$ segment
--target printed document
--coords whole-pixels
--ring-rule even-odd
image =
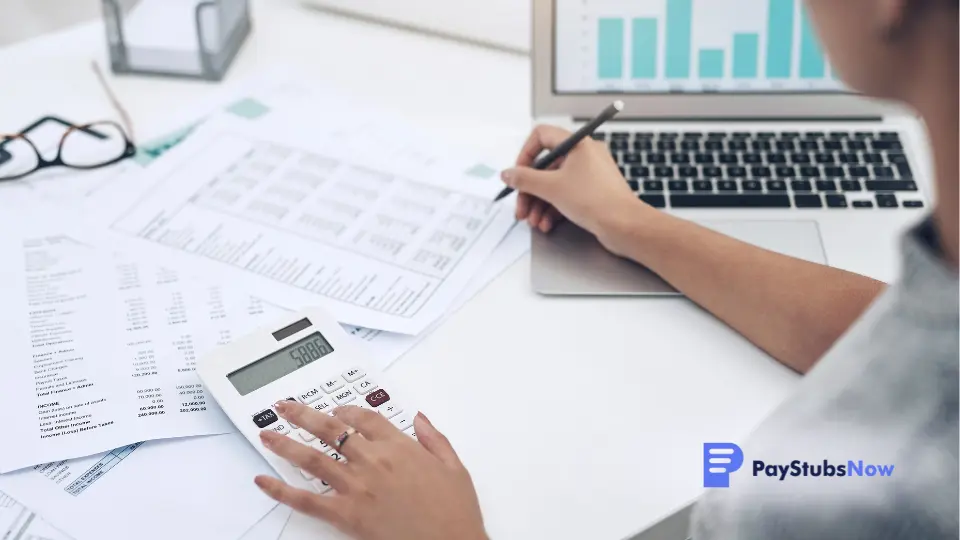
[[[239,538],[253,527],[275,507],[276,503],[264,495],[253,483],[254,476],[272,471],[246,440],[238,434],[133,444],[102,454],[74,460],[54,462],[0,476],[0,490],[42,517],[46,522],[75,540],[168,540],[173,538],[232,539]]]
[[[386,143],[360,151],[361,134],[339,136],[325,132],[266,129],[266,122],[256,124],[222,117],[199,128],[194,134],[154,163],[141,178],[95,196],[96,208],[113,210],[98,243],[195,274],[198,278],[228,282],[290,309],[321,304],[343,323],[407,334],[418,334],[444,313],[514,223],[512,204],[490,204],[499,183],[481,182],[455,167],[417,155],[411,147],[391,148]]]

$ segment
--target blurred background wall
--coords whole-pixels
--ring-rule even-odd
[[[19,41],[100,16],[100,0],[0,0],[0,46]]]

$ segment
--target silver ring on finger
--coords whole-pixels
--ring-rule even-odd
[[[353,426],[348,426],[346,430],[339,435],[334,442],[334,447],[338,450],[340,450],[349,438],[351,436],[357,433],[357,431]]]

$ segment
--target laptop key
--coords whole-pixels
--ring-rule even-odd
[[[719,154],[718,157],[719,162],[723,164],[728,164],[735,165],[741,163],[738,155],[734,153],[725,153],[723,154]]]
[[[760,182],[755,180],[744,180],[742,183],[742,188],[744,192],[762,192],[762,186]]]
[[[787,192],[787,186],[785,182],[781,180],[768,180],[765,184],[768,192]]]
[[[725,192],[736,192],[738,189],[736,181],[728,180],[722,180],[717,182],[717,187],[718,191]]]
[[[646,153],[646,162],[649,164],[654,164],[658,165],[666,163],[666,158],[665,154],[653,152],[651,153]]]
[[[697,194],[670,194],[670,205],[675,208],[791,208],[790,197],[784,194],[777,195],[769,194],[731,194],[727,195]]]
[[[805,194],[794,195],[794,202],[797,208],[819,208],[823,206],[822,200],[819,195]]]
[[[848,172],[850,176],[858,178],[870,178],[870,171],[865,167],[855,166],[857,167],[848,167]]]
[[[718,178],[723,176],[723,171],[720,167],[712,166],[703,166],[702,169],[703,176],[713,178]]]
[[[673,192],[689,192],[689,182],[685,180],[674,180],[667,183],[668,189]]]
[[[826,194],[825,197],[827,207],[832,208],[847,208],[848,206],[847,201],[845,196],[841,194]]]
[[[873,165],[871,168],[874,176],[879,179],[888,178],[894,178],[894,172],[892,168],[888,166]]]
[[[775,173],[777,177],[786,178],[792,178],[796,176],[796,171],[791,167],[783,166],[779,166],[775,168]]]
[[[746,168],[739,166],[727,166],[726,169],[726,177],[738,178],[747,177],[747,172]]]
[[[864,163],[873,164],[884,164],[884,159],[882,154],[877,153],[863,152],[861,156]]]
[[[913,173],[910,166],[906,161],[901,163],[897,163],[896,167],[902,179],[903,178],[913,178]]]
[[[917,186],[915,182],[909,180],[901,181],[885,181],[879,180],[875,181],[868,180],[864,182],[868,191],[917,191]]]
[[[785,164],[787,163],[787,158],[786,154],[771,153],[766,156],[768,164],[772,164],[776,165]]]
[[[867,149],[866,145],[863,141],[857,140],[850,140],[846,142],[846,146],[847,150],[852,151],[858,150],[863,151]]]
[[[840,185],[841,189],[846,192],[855,191],[861,191],[862,187],[860,181],[854,179],[852,180],[841,180]]]
[[[762,155],[753,153],[746,153],[742,155],[742,159],[744,164],[759,164],[763,163],[763,159]]]
[[[689,154],[681,153],[675,153],[670,156],[670,161],[672,164],[683,165],[689,164],[691,160]]]
[[[835,140],[828,140],[823,142],[823,147],[825,150],[838,151],[842,151],[843,147],[842,142]]]
[[[889,194],[878,193],[876,196],[876,203],[879,208],[896,208],[899,206],[895,195]]]
[[[654,191],[663,191],[664,185],[662,181],[654,180],[648,180],[643,182],[644,192]]]
[[[642,155],[640,153],[632,152],[624,152],[622,156],[622,162],[626,164],[641,164],[643,161]]]
[[[671,166],[657,166],[654,170],[654,175],[659,178],[672,178],[674,175],[674,168]]]
[[[811,166],[801,166],[800,169],[800,176],[805,177],[812,177],[816,178],[821,177],[821,172],[819,167]]]
[[[594,132],[591,136],[594,140],[601,141],[602,141],[606,140],[607,136],[606,132],[602,132],[598,131],[599,132]]]
[[[815,183],[817,191],[826,192],[830,192],[837,191],[836,182],[832,180],[820,180]]]
[[[823,168],[824,174],[829,177],[846,176],[846,173],[842,167],[827,166]]]
[[[713,192],[713,183],[708,180],[698,180],[693,182],[693,187],[694,191],[701,192]]]
[[[811,163],[811,159],[809,154],[805,153],[794,153],[790,155],[790,162],[794,164],[805,165]]]
[[[632,191],[636,191],[638,190],[640,186],[640,182],[636,180],[627,180],[627,183],[629,187]]]
[[[639,151],[653,151],[653,145],[652,141],[645,139],[638,139],[633,142],[633,146],[634,150]]]
[[[698,164],[711,164],[715,163],[713,154],[699,153],[695,155],[695,162]]]
[[[907,200],[902,203],[903,207],[908,208],[924,208],[924,203],[920,200]]]
[[[811,192],[813,188],[809,181],[804,180],[802,181],[793,181],[790,183],[791,189],[795,192]]]
[[[684,178],[697,178],[699,174],[697,167],[689,166],[680,166],[677,171],[679,177]]]
[[[880,132],[878,137],[882,140],[893,140],[900,141],[899,134],[895,132]]]
[[[889,140],[875,140],[871,142],[871,147],[874,151],[883,150],[895,150],[899,151],[903,149],[902,145],[899,141]]]
[[[750,168],[751,176],[761,178],[771,177],[772,173],[770,168],[765,166],[755,166]]]
[[[650,176],[650,168],[646,166],[634,166],[630,168],[630,178],[645,178]]]
[[[873,208],[873,201],[859,200],[857,201],[853,201],[852,206],[856,209]]]
[[[666,199],[664,195],[658,194],[655,195],[651,194],[644,194],[639,196],[638,198],[647,204],[656,208],[665,208],[666,204]]]
[[[840,163],[847,164],[851,164],[855,165],[860,163],[861,161],[860,157],[855,153],[843,153],[838,156]]]

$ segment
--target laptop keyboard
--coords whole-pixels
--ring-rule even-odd
[[[798,208],[861,209],[922,208],[924,204],[898,133],[865,131],[801,132],[613,132],[596,132],[593,137],[606,143],[630,187],[648,204],[661,208]]]

